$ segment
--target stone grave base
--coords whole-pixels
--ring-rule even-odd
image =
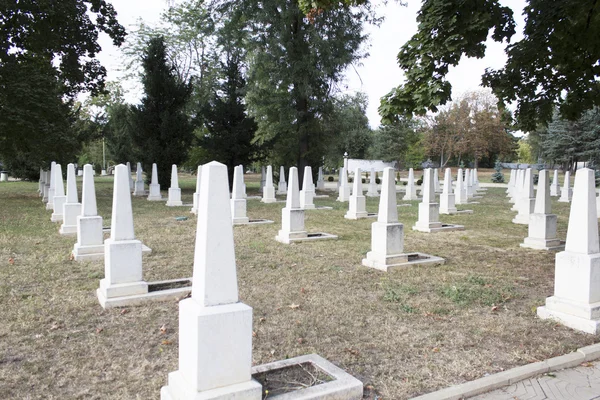
[[[76,243],[72,252],[72,256],[75,261],[83,261],[100,260],[104,258],[104,244],[99,245],[85,246],[78,246]]]
[[[315,198],[329,198],[329,195],[325,194],[316,194],[312,197]]]
[[[166,204],[166,206],[171,207],[179,207],[188,206],[192,206],[192,204],[183,204],[183,202],[179,201],[171,202],[167,201]]]
[[[444,258],[421,253],[406,253],[387,256],[383,262],[376,256],[371,258],[369,256],[371,252],[368,252],[366,258],[362,260],[362,264],[365,266],[381,270],[387,272],[400,268],[416,265],[439,264],[444,264],[445,262]]]
[[[404,203],[406,204],[398,204],[397,207],[408,207],[412,206],[412,204],[408,204]]]
[[[428,227],[420,226],[416,225],[412,227],[413,230],[427,233],[431,233],[449,231],[456,231],[463,230],[466,228],[465,227],[461,225],[445,224],[441,224],[441,226]]]
[[[549,240],[526,237],[523,243],[520,244],[520,247],[533,249],[540,250],[557,251],[561,251],[565,249],[566,242],[555,239]]]
[[[153,282],[147,283],[147,292],[143,293],[135,294],[124,296],[106,298],[101,289],[97,289],[97,296],[100,303],[104,309],[142,304],[148,301],[165,301],[180,298],[191,292],[192,286],[192,278],[185,278],[183,279],[177,279]],[[112,285],[115,287],[120,285]]]
[[[241,221],[242,219],[237,220],[239,221],[235,221],[234,220],[233,225],[252,225],[269,224],[274,223],[274,221],[265,219],[245,219],[245,221]]]
[[[258,200],[262,199],[262,196],[246,196],[246,199],[250,200],[251,199],[260,199]]]
[[[326,206],[315,206],[314,208],[306,209],[304,210],[332,210],[333,208],[334,207]]]
[[[77,225],[66,225],[62,224],[59,230],[59,234],[66,236],[70,236],[77,235]]]
[[[51,216],[51,222],[63,222],[63,215],[61,214],[53,213]]]
[[[363,383],[323,358],[316,354],[311,354],[274,362],[253,367],[252,372],[253,378],[266,373],[273,372],[282,369],[309,363],[321,372],[329,376],[331,380],[312,386],[301,389],[279,394],[269,395],[268,399],[297,400],[306,400],[310,399],[319,400],[331,399],[360,400],[363,396]]]
[[[167,201],[168,199],[161,196],[160,197],[156,196],[157,197],[148,197],[147,200],[150,201]]]
[[[251,400],[258,400],[262,398],[262,386],[257,382],[253,380],[246,382],[204,391],[200,392],[195,392],[189,391],[189,386],[179,371],[169,373],[168,379],[168,386],[162,386],[160,394],[162,400],[226,400],[230,399]]]
[[[377,218],[378,214],[376,213],[371,213],[365,212],[367,213],[362,213],[353,215],[349,215],[349,213],[346,213],[344,216],[345,219],[355,220],[367,218]]]
[[[337,239],[339,236],[331,234],[320,232],[314,233],[310,233],[303,235],[296,235],[296,237],[293,233],[290,235],[285,235],[280,232],[275,238],[276,241],[286,244],[289,244],[295,242],[314,241],[318,240],[322,240]]]
[[[537,308],[537,314],[540,319],[550,319],[558,322],[570,328],[594,335],[600,333],[600,320],[590,319],[570,314],[553,309],[555,307],[549,308],[549,304],[556,302],[562,301],[553,296],[546,299],[546,306],[541,306]],[[596,303],[592,306],[600,307],[600,303]]]

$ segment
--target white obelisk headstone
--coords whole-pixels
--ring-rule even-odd
[[[140,162],[137,163],[136,174],[136,178],[134,186],[135,186],[133,194],[133,196],[142,196],[146,195],[144,182],[142,174],[143,173],[142,166]]]
[[[239,302],[233,233],[230,210],[227,201],[229,195],[227,169],[225,165],[215,162],[203,165],[195,249],[192,294],[191,298],[179,302],[179,369],[169,374],[168,385],[161,389],[161,400],[234,399],[260,400],[262,396],[262,386],[251,378],[252,356],[252,308]]]
[[[550,187],[550,195],[554,197],[560,196],[561,192],[561,191],[558,178],[558,171],[556,168],[554,171],[553,179],[552,183]]]
[[[56,162],[52,161],[51,163],[49,184],[48,191],[47,201],[46,206],[46,210],[53,210],[54,208],[55,185],[55,180]]]
[[[198,207],[199,197],[201,186],[201,171],[202,167],[198,165],[197,170],[196,189],[194,194],[193,195],[193,204],[192,208],[190,212],[194,214],[197,214]],[[235,166],[234,171],[234,175],[235,173],[235,169],[238,169]]]
[[[337,201],[342,202],[350,201],[349,200],[350,194],[350,189],[351,189],[348,183],[348,173],[346,169],[342,168],[340,172],[341,180],[341,182],[339,188],[339,194],[337,200]]]
[[[304,227],[304,209],[300,208],[300,195],[298,179],[298,172],[296,167],[289,168],[288,189],[286,205],[282,210],[282,227],[275,239],[280,242],[289,244],[291,239],[304,238],[308,237]]]
[[[169,206],[182,206],[183,204],[181,200],[181,190],[178,184],[178,176],[177,167],[174,163],[172,166],[171,179],[171,186],[168,192],[168,199],[166,205]]]
[[[363,194],[361,172],[360,168],[355,168],[355,178],[353,184],[353,189],[352,194],[349,198],[349,208],[345,216],[346,219],[350,219],[355,220],[363,218],[367,218],[368,214],[366,210],[366,198]]]
[[[285,178],[285,168],[284,166],[280,166],[280,170],[278,186],[277,191],[276,193],[280,195],[286,195],[287,193],[287,186]]]
[[[376,177],[375,169],[371,168],[369,177],[369,181],[368,190],[366,194],[367,197],[378,197],[379,193],[377,188]]]
[[[323,172],[323,168],[324,167],[320,166],[318,172],[318,177],[317,182],[316,189],[321,190],[325,190],[325,184]]]
[[[160,190],[160,185],[158,181],[157,168],[157,167],[156,163],[152,163],[152,170],[151,183],[149,186],[149,194],[147,200],[152,201],[159,201],[163,200],[162,197]]]
[[[262,189],[263,196],[261,201],[264,203],[272,203],[276,202],[275,193],[275,189],[273,183],[272,165],[268,165],[266,169],[265,180],[264,185]]]
[[[65,204],[66,200],[63,178],[62,172],[62,168],[60,164],[56,164],[55,169],[54,189],[53,212],[51,218],[51,222],[63,222],[63,205]]]
[[[135,238],[133,220],[133,216],[129,183],[128,169],[126,165],[120,164],[115,167],[111,227],[111,233],[110,238],[105,240],[105,277],[100,282],[100,286],[97,292],[98,299],[103,308],[111,307],[111,300],[120,297],[147,294],[149,285],[143,280],[142,272],[142,243]]]
[[[455,204],[463,205],[464,204],[468,204],[467,189],[465,186],[463,178],[463,170],[459,168],[457,173],[457,177],[455,193]]]
[[[532,169],[528,167],[525,173],[524,184],[523,189],[520,193],[521,197],[518,201],[518,213],[515,217],[512,222],[520,224],[528,224],[530,215],[534,212],[535,204],[534,189]]]
[[[247,216],[247,199],[244,197],[245,191],[243,168],[240,164],[234,170],[233,186],[232,190],[231,209],[232,221],[234,225],[247,224],[249,223],[249,219]]]
[[[130,162],[128,162],[126,163],[128,170],[128,176],[130,189],[133,193],[135,187],[134,185],[134,181],[132,177],[132,171],[131,167]]]
[[[403,200],[419,200],[416,189],[414,177],[414,172],[413,168],[410,168],[409,171],[408,178],[408,182],[406,186],[406,192],[404,198],[403,196]]]
[[[305,209],[315,209],[314,198],[315,194],[313,181],[312,174],[312,170],[310,166],[306,166],[304,172],[303,183],[303,187],[300,193],[300,208]]]
[[[525,247],[542,250],[558,250],[561,246],[560,240],[556,238],[557,219],[556,215],[551,214],[550,186],[549,183],[549,173],[546,169],[539,172],[539,177],[534,211],[529,217],[528,235],[520,247]]]
[[[75,243],[72,253],[76,261],[96,259],[102,259],[104,255],[103,221],[102,217],[97,215],[97,207],[94,180],[93,169],[91,164],[85,164],[83,170],[82,203],[81,214],[77,218],[77,243]]]
[[[75,165],[71,163],[67,165],[67,190],[66,201],[63,205],[63,223],[60,228],[59,233],[62,235],[76,235],[77,231],[77,218],[81,213],[81,204],[79,203],[76,182]]]
[[[545,306],[537,308],[537,315],[543,319],[551,318],[571,328],[593,334],[598,334],[600,330],[600,268],[600,250],[596,204],[595,175],[593,169],[583,168],[576,171],[573,197],[570,212],[565,250],[556,254],[554,296],[547,298]]]
[[[440,205],[439,214],[456,214],[457,210],[455,206],[455,196],[453,192],[452,181],[451,169],[447,167],[445,171],[443,192],[440,196]]]
[[[566,171],[565,174],[563,186],[561,189],[561,192],[560,197],[558,201],[561,202],[570,202],[572,198],[573,194],[573,191],[570,186],[570,171]]]

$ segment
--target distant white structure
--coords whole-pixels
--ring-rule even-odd
[[[382,172],[386,168],[390,168],[397,169],[397,162],[385,162],[381,160],[375,160],[353,159],[347,159],[348,163],[348,167],[347,171],[355,171],[357,167],[362,171],[369,171],[372,169],[378,172]]]

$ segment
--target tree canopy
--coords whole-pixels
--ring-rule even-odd
[[[529,0],[524,10],[525,20],[523,39],[507,45],[506,50],[508,58],[505,66],[498,70],[487,69],[483,77],[483,84],[490,87],[499,100],[500,108],[511,102],[516,102],[516,119],[521,129],[534,130],[538,123],[546,124],[551,121],[554,108],[558,107],[560,114],[567,119],[577,119],[584,111],[600,104],[600,4],[592,0]],[[438,107],[451,100],[451,85],[446,79],[450,67],[457,65],[463,56],[480,58],[484,57],[488,35],[492,31],[491,38],[498,42],[509,41],[515,32],[515,23],[512,9],[500,5],[499,0],[467,0],[458,2],[450,0],[425,0],[418,14],[418,32],[402,47],[398,56],[398,64],[405,71],[406,81],[382,98],[379,110],[384,120],[390,123],[400,115],[424,114],[428,111],[437,111]]]

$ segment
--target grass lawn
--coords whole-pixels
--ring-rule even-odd
[[[306,211],[306,230],[339,234],[339,240],[285,245],[273,240],[280,226],[282,203],[263,204],[256,200],[248,200],[248,216],[276,220],[276,224],[234,227],[240,300],[254,308],[253,362],[257,364],[316,352],[364,382],[366,398],[404,399],[510,368],[566,353],[594,342],[595,338],[535,317],[535,311],[553,291],[554,253],[519,248],[528,227],[511,223],[513,216],[504,189],[490,188],[480,204],[469,206],[474,215],[441,216],[442,222],[465,224],[466,231],[426,234],[410,230],[417,217],[417,202],[398,208],[400,221],[405,225],[405,251],[418,251],[446,258],[444,266],[411,267],[388,274],[361,266],[361,261],[370,247],[370,219],[350,221],[343,218],[348,203],[336,203],[334,193],[327,199],[315,199],[316,205],[332,205],[335,209]],[[167,373],[178,369],[178,307],[176,301],[103,311],[94,295],[104,271],[103,262],[75,263],[69,257],[75,238],[60,236],[36,192],[38,183],[11,182],[0,184],[0,398],[158,399],[160,387],[167,383]],[[133,198],[136,236],[154,251],[144,258],[144,278],[149,281],[192,276],[196,220],[187,207],[170,209],[161,202],[149,202],[144,198]],[[96,177],[98,208],[108,227],[112,200],[112,177]],[[559,237],[565,238],[569,204],[553,201],[553,211],[558,214]],[[194,176],[180,175],[183,203],[191,203],[195,182]],[[249,195],[257,192],[259,175],[246,176]],[[378,199],[367,199],[368,211],[377,211]],[[176,216],[190,216],[188,221],[176,222]]]

